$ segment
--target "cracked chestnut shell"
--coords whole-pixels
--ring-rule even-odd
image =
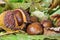
[[[14,15],[12,11],[8,10],[10,11],[7,11],[4,17],[4,23],[7,28],[11,28],[12,29],[15,25]]]
[[[10,10],[3,12],[0,16],[1,20],[0,18],[0,24],[1,28],[5,30],[5,31],[9,31],[10,32],[11,31],[20,30],[22,26],[23,29],[22,25],[25,23],[23,22],[28,23],[30,22],[29,15],[30,14],[26,13],[23,9],[16,9],[14,10]]]
[[[42,34],[43,33],[43,29],[40,23],[36,22],[31,24],[27,27],[27,33],[33,35],[38,34]]]

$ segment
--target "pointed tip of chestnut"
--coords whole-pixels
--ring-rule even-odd
[[[30,24],[27,28],[27,33],[31,35],[40,34],[44,33],[43,32],[43,29],[41,25],[42,24],[40,24],[37,22]]]

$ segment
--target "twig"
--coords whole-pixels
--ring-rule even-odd
[[[24,31],[20,30],[18,31],[8,32],[4,33],[0,33],[0,37],[1,36],[9,34],[18,33],[20,32],[25,33]]]

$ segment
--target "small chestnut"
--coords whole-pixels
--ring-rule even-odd
[[[30,18],[31,22],[38,22],[38,18],[35,16],[31,16]]]
[[[36,22],[31,24],[27,27],[27,33],[33,35],[38,34],[42,34],[43,33],[43,29],[40,23]]]
[[[42,27],[48,28],[52,27],[52,22],[49,20],[44,20],[40,23],[44,26]]]

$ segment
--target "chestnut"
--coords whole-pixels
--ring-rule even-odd
[[[56,8],[59,4],[60,6],[60,0],[52,0],[51,6],[50,7],[51,9]]]
[[[14,10],[13,12],[17,22],[19,26],[23,24],[23,17],[20,11],[18,10]]]
[[[60,18],[56,21],[55,25],[56,27],[60,27]]]
[[[31,16],[30,18],[31,22],[38,22],[38,18],[35,16]]]
[[[60,14],[55,14],[49,17],[51,18],[49,19],[54,20],[54,19],[57,20],[60,18]]]
[[[43,29],[40,23],[36,22],[31,24],[27,27],[27,30],[26,30],[28,34],[32,35],[41,34],[43,33]]]
[[[40,24],[42,24],[44,28],[48,28],[52,27],[52,22],[49,20],[44,20],[40,22],[42,23]]]

